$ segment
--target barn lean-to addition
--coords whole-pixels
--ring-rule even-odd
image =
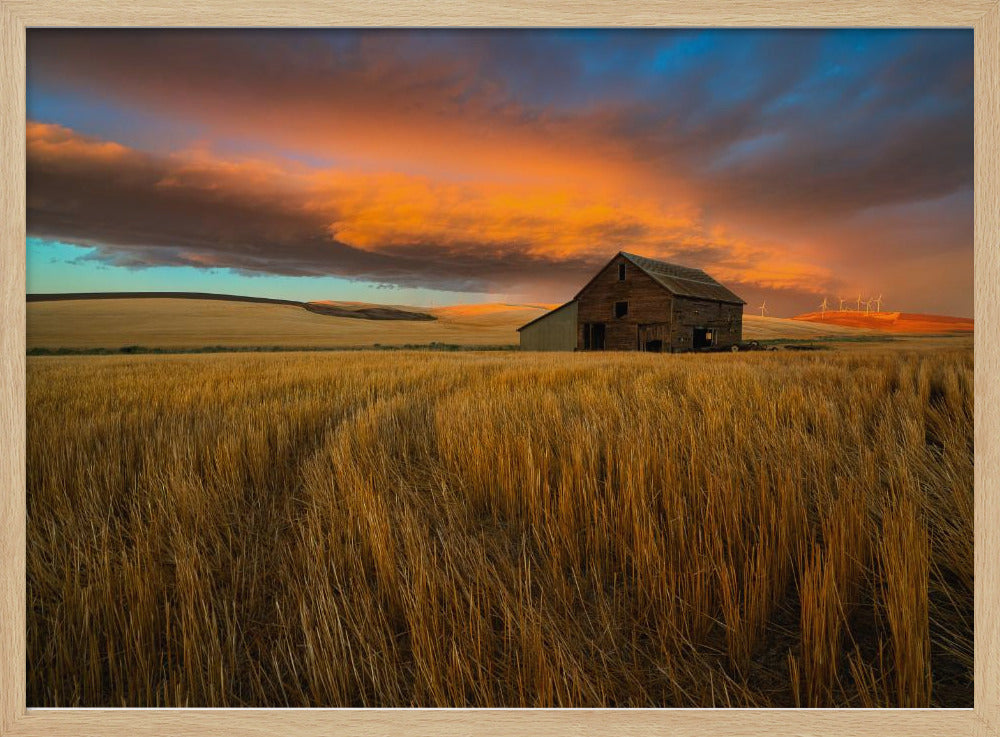
[[[742,342],[742,317],[744,301],[702,270],[668,263],[624,252],[620,252],[586,284],[572,300],[519,328],[521,350],[603,350],[673,352],[730,347]]]

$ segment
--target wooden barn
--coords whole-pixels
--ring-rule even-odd
[[[561,350],[679,352],[703,349],[724,349],[742,342],[742,316],[744,301],[702,270],[668,263],[623,252],[619,253],[586,284],[572,300],[519,328],[521,350],[556,351]]]

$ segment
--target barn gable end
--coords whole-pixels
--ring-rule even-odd
[[[577,302],[571,301],[535,319],[518,329],[520,336],[520,346],[522,350],[543,351],[572,351],[576,349],[577,337]]]
[[[668,324],[673,300],[672,295],[655,280],[627,259],[624,254],[618,254],[577,294],[578,310],[578,331],[577,348],[583,350],[641,350],[639,328],[641,324]],[[625,305],[625,314],[616,313],[616,306]],[[603,348],[601,344],[601,332],[603,332]]]

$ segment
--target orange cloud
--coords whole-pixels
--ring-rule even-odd
[[[35,159],[45,159],[53,161],[80,160],[99,160],[107,162],[121,159],[129,155],[129,149],[117,143],[99,140],[82,136],[69,129],[59,125],[28,121],[26,128],[27,146]]]
[[[34,175],[29,190],[29,229],[37,234],[81,238],[133,259],[129,264],[141,265],[145,257],[196,266],[227,267],[286,273],[323,273],[391,280],[410,267],[423,285],[482,287],[502,263],[523,265],[517,279],[529,293],[535,276],[555,274],[560,264],[574,265],[565,280],[572,283],[619,248],[707,267],[722,280],[770,288],[814,292],[828,275],[822,268],[793,259],[786,248],[733,238],[722,226],[707,227],[696,204],[635,193],[619,182],[602,178],[597,164],[582,181],[437,181],[425,176],[305,167],[270,160],[221,158],[204,147],[163,157],[149,156],[114,143],[84,138],[63,127],[32,123],[28,125],[28,159]],[[60,189],[78,182],[72,204],[59,196]]]
[[[94,102],[85,119],[98,130],[125,130],[132,148],[35,123],[29,131],[29,228],[100,246],[102,255],[119,263],[208,263],[282,274],[337,274],[388,283],[495,291],[544,302],[565,296],[618,247],[703,267],[753,300],[766,292],[803,308],[843,291],[905,289],[909,265],[953,263],[946,301],[955,313],[971,311],[972,195],[971,45],[954,33],[909,34],[910,42],[832,79],[825,72],[841,51],[817,43],[817,33],[729,34],[696,60],[671,44],[687,34],[609,34],[595,44],[520,32],[343,31],[339,32],[32,30],[28,36],[29,84],[37,101],[71,95]],[[209,141],[187,151],[168,144],[196,136]],[[654,69],[663,57],[685,64]]]

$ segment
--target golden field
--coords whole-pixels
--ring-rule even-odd
[[[972,706],[973,498],[973,370],[971,349],[889,350],[869,347],[862,351],[663,355],[369,352],[28,358],[28,705],[34,706]]]
[[[296,306],[210,300],[138,298],[105,300],[99,299],[27,303],[27,348],[117,348],[130,345],[188,349],[209,346],[264,346],[317,348],[438,343],[477,345],[515,344],[518,340],[516,328],[545,312],[540,308],[514,308],[502,311],[508,318],[496,325],[496,320],[484,322],[482,315],[447,314],[445,318],[433,321],[372,320],[314,314]]]
[[[431,321],[368,320],[315,314],[296,306],[210,300],[167,298],[138,298],[134,299],[89,299],[27,303],[27,349],[70,349],[118,348],[135,345],[149,348],[198,349],[208,346],[328,348],[339,347],[425,345],[433,342],[456,345],[517,345],[517,328],[547,312],[547,306],[493,304],[448,306],[426,310],[439,319]],[[786,319],[744,315],[744,336],[745,340],[833,338],[849,338],[872,333],[855,328]]]

